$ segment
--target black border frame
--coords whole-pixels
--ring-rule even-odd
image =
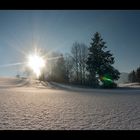
[[[12,1],[6,2],[8,1],[3,1],[0,5],[0,10],[140,10],[139,0],[132,1],[126,0],[103,0],[83,1],[85,0],[79,1],[64,1],[49,1],[47,4],[47,1],[30,1],[28,0],[27,2],[23,1]],[[34,138],[39,138],[39,140],[42,136],[49,139],[50,138],[58,138],[56,139],[62,138],[66,139],[70,138],[79,139],[85,138],[96,139],[102,138],[104,139],[109,138],[113,139],[117,138],[118,139],[122,138],[133,137],[132,138],[140,136],[140,130],[0,130],[0,136],[4,137],[4,139],[8,137],[10,138],[14,137],[13,138],[17,137],[20,139],[24,138],[24,137],[28,138],[30,135],[31,139]]]

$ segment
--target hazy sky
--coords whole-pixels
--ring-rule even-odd
[[[4,66],[10,64],[17,63],[25,61],[23,51],[27,54],[31,52],[33,45],[44,48],[48,51],[59,51],[64,53],[70,51],[72,44],[76,41],[84,43],[88,46],[90,45],[92,35],[97,31],[100,32],[105,42],[107,42],[108,48],[114,54],[116,63],[113,65],[121,72],[129,72],[134,69],[140,66],[140,11],[112,10],[40,10],[1,10],[0,13],[0,76],[10,75],[14,75],[18,72],[19,66]]]

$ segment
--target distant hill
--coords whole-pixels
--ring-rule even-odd
[[[118,81],[115,82],[119,83],[128,83],[128,74],[130,73],[122,72],[120,75],[120,79],[119,77]]]

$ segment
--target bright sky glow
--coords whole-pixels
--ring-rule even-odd
[[[42,57],[36,54],[32,55],[29,55],[28,60],[28,66],[32,69],[35,74],[36,74],[37,78],[39,77],[41,73],[41,69],[45,66],[45,62]]]

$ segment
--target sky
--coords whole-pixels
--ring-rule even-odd
[[[44,49],[49,52],[58,51],[64,53],[69,53],[72,45],[76,40],[80,43],[85,43],[89,47],[92,38],[95,32],[99,32],[104,40],[107,44],[108,50],[111,50],[115,58],[115,62],[114,67],[118,69],[121,72],[129,72],[136,68],[140,66],[140,10],[0,10],[0,76],[15,76],[24,64],[21,62],[25,62],[25,57],[32,52],[33,45]],[[10,64],[22,63],[19,65],[12,65]]]

